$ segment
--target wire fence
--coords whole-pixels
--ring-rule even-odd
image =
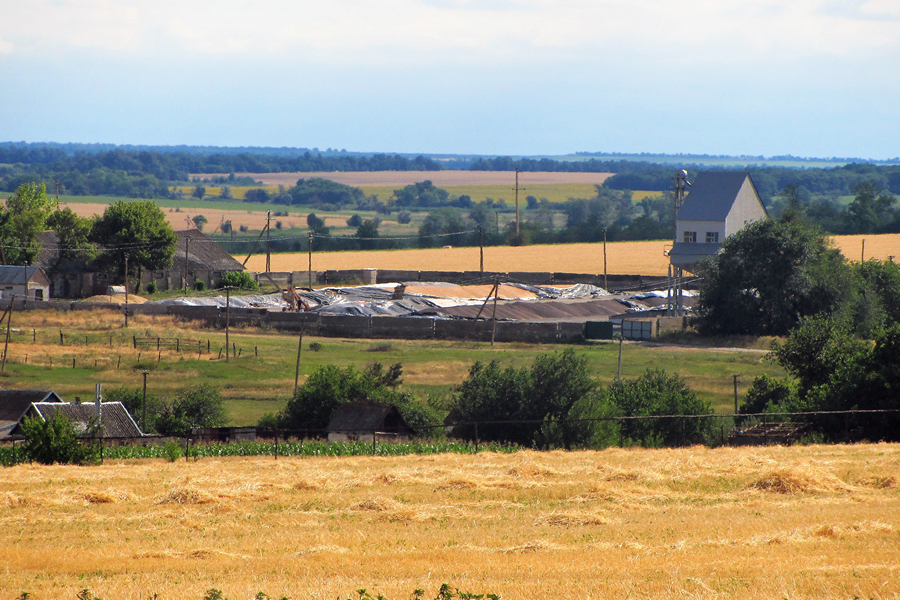
[[[668,444],[655,443],[650,446],[683,447],[698,444],[713,446],[762,446],[824,441],[813,425],[831,419],[832,430],[844,431],[831,440],[841,443],[883,440],[866,438],[866,426],[877,421],[885,425],[887,415],[898,416],[900,409],[849,409],[833,411],[779,412],[740,414],[610,416],[589,418],[550,420],[540,419],[463,421],[404,429],[377,427],[339,431],[320,429],[280,429],[257,427],[214,428],[198,430],[189,435],[170,436],[110,437],[83,439],[82,444],[95,444],[100,462],[106,459],[163,458],[170,460],[236,456],[362,456],[426,455],[443,453],[474,454],[481,452],[512,453],[523,449],[550,450],[565,447],[560,443],[531,446],[481,437],[486,432],[508,432],[522,425],[537,427],[573,427],[593,423],[609,423],[621,426],[598,449],[611,446],[629,447],[647,445],[623,435],[623,424],[674,424]],[[23,440],[13,440],[0,446],[0,464],[7,466],[29,461]],[[694,430],[686,425],[706,421],[705,435],[698,439]],[[573,444],[569,449],[590,449],[591,445]],[[454,432],[467,429],[469,435],[453,438]]]

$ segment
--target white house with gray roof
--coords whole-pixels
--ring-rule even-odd
[[[753,222],[769,217],[749,174],[742,172],[700,172],[696,177],[676,219],[676,236],[673,247],[669,253],[671,265],[690,271],[697,262],[718,252],[726,238]]]

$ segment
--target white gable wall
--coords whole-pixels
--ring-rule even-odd
[[[679,243],[684,242],[684,232],[696,232],[696,243],[706,243],[706,232],[717,232],[719,235],[719,243],[725,240],[726,222],[718,221],[692,221],[676,220],[676,237],[675,242]]]
[[[722,236],[722,241],[726,237],[736,233],[748,224],[757,221],[762,220],[767,218],[767,214],[765,209],[755,192],[750,180],[746,178],[726,218],[724,225],[724,236]]]

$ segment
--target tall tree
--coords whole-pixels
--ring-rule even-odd
[[[58,265],[62,266],[69,262],[91,260],[97,255],[97,247],[89,241],[93,223],[91,219],[78,216],[68,206],[65,209],[54,211],[46,221],[46,226],[57,233],[59,251],[58,252]]]
[[[701,276],[700,295],[696,309],[696,325],[703,334],[785,335],[803,316],[834,313],[841,307],[853,288],[850,270],[839,251],[831,247],[821,232],[807,226],[798,220],[780,221],[769,220],[753,223],[725,240],[721,253],[698,267],[697,274]]]
[[[38,237],[45,229],[46,222],[52,210],[52,204],[46,193],[46,186],[42,183],[27,183],[18,187],[13,195],[8,197],[5,208],[0,205],[0,260],[3,264],[14,265],[30,265],[40,251],[41,247]]]
[[[125,202],[121,201],[108,206],[103,216],[94,222],[90,239],[104,248],[97,262],[123,276],[125,256],[128,255],[130,275],[139,274],[143,269],[154,270],[168,268],[172,264],[177,238],[171,226],[166,222],[164,213],[151,201]]]

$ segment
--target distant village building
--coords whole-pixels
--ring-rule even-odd
[[[152,280],[160,291],[194,286],[195,281],[203,281],[208,288],[218,287],[225,272],[234,271],[243,271],[244,267],[214,241],[197,229],[176,231],[177,243],[172,266],[162,270],[142,272],[141,291],[145,290],[148,283]],[[83,261],[61,264],[59,257],[58,240],[56,232],[46,231],[38,238],[43,245],[34,265],[42,267],[49,275],[47,298],[52,292],[53,298],[84,298],[100,294],[109,294],[109,286],[121,286],[123,282],[104,271],[100,271]]]
[[[244,271],[243,265],[235,259],[213,240],[195,228],[176,232],[177,244],[172,266],[167,269],[143,274],[142,287],[151,281],[155,282],[159,290],[181,289],[185,287],[191,287],[198,281],[202,281],[207,288],[216,288],[220,286],[222,277],[226,272]]]
[[[725,239],[749,224],[769,217],[749,174],[742,172],[700,172],[696,177],[676,218],[676,236],[673,247],[669,253],[671,264],[691,272],[697,262],[718,253]]]
[[[60,413],[73,423],[76,433],[81,437],[120,438],[141,438],[143,434],[132,416],[121,402],[85,403],[36,402],[31,404],[25,414],[11,432],[11,437],[22,437],[23,433],[21,423],[25,417],[36,417],[46,421],[55,418],[56,413]]]
[[[44,301],[50,298],[51,282],[44,270],[36,266],[5,266],[0,266],[0,299],[8,299],[12,296],[21,299],[36,301]]]
[[[34,403],[63,403],[62,398],[53,391],[45,390],[14,389],[16,390],[0,390],[0,440],[8,438]]]
[[[415,431],[406,423],[396,406],[387,404],[360,402],[353,402],[340,405],[335,411],[327,427],[328,441],[372,441],[374,434],[379,439],[387,439],[399,441],[404,441],[415,435]]]

